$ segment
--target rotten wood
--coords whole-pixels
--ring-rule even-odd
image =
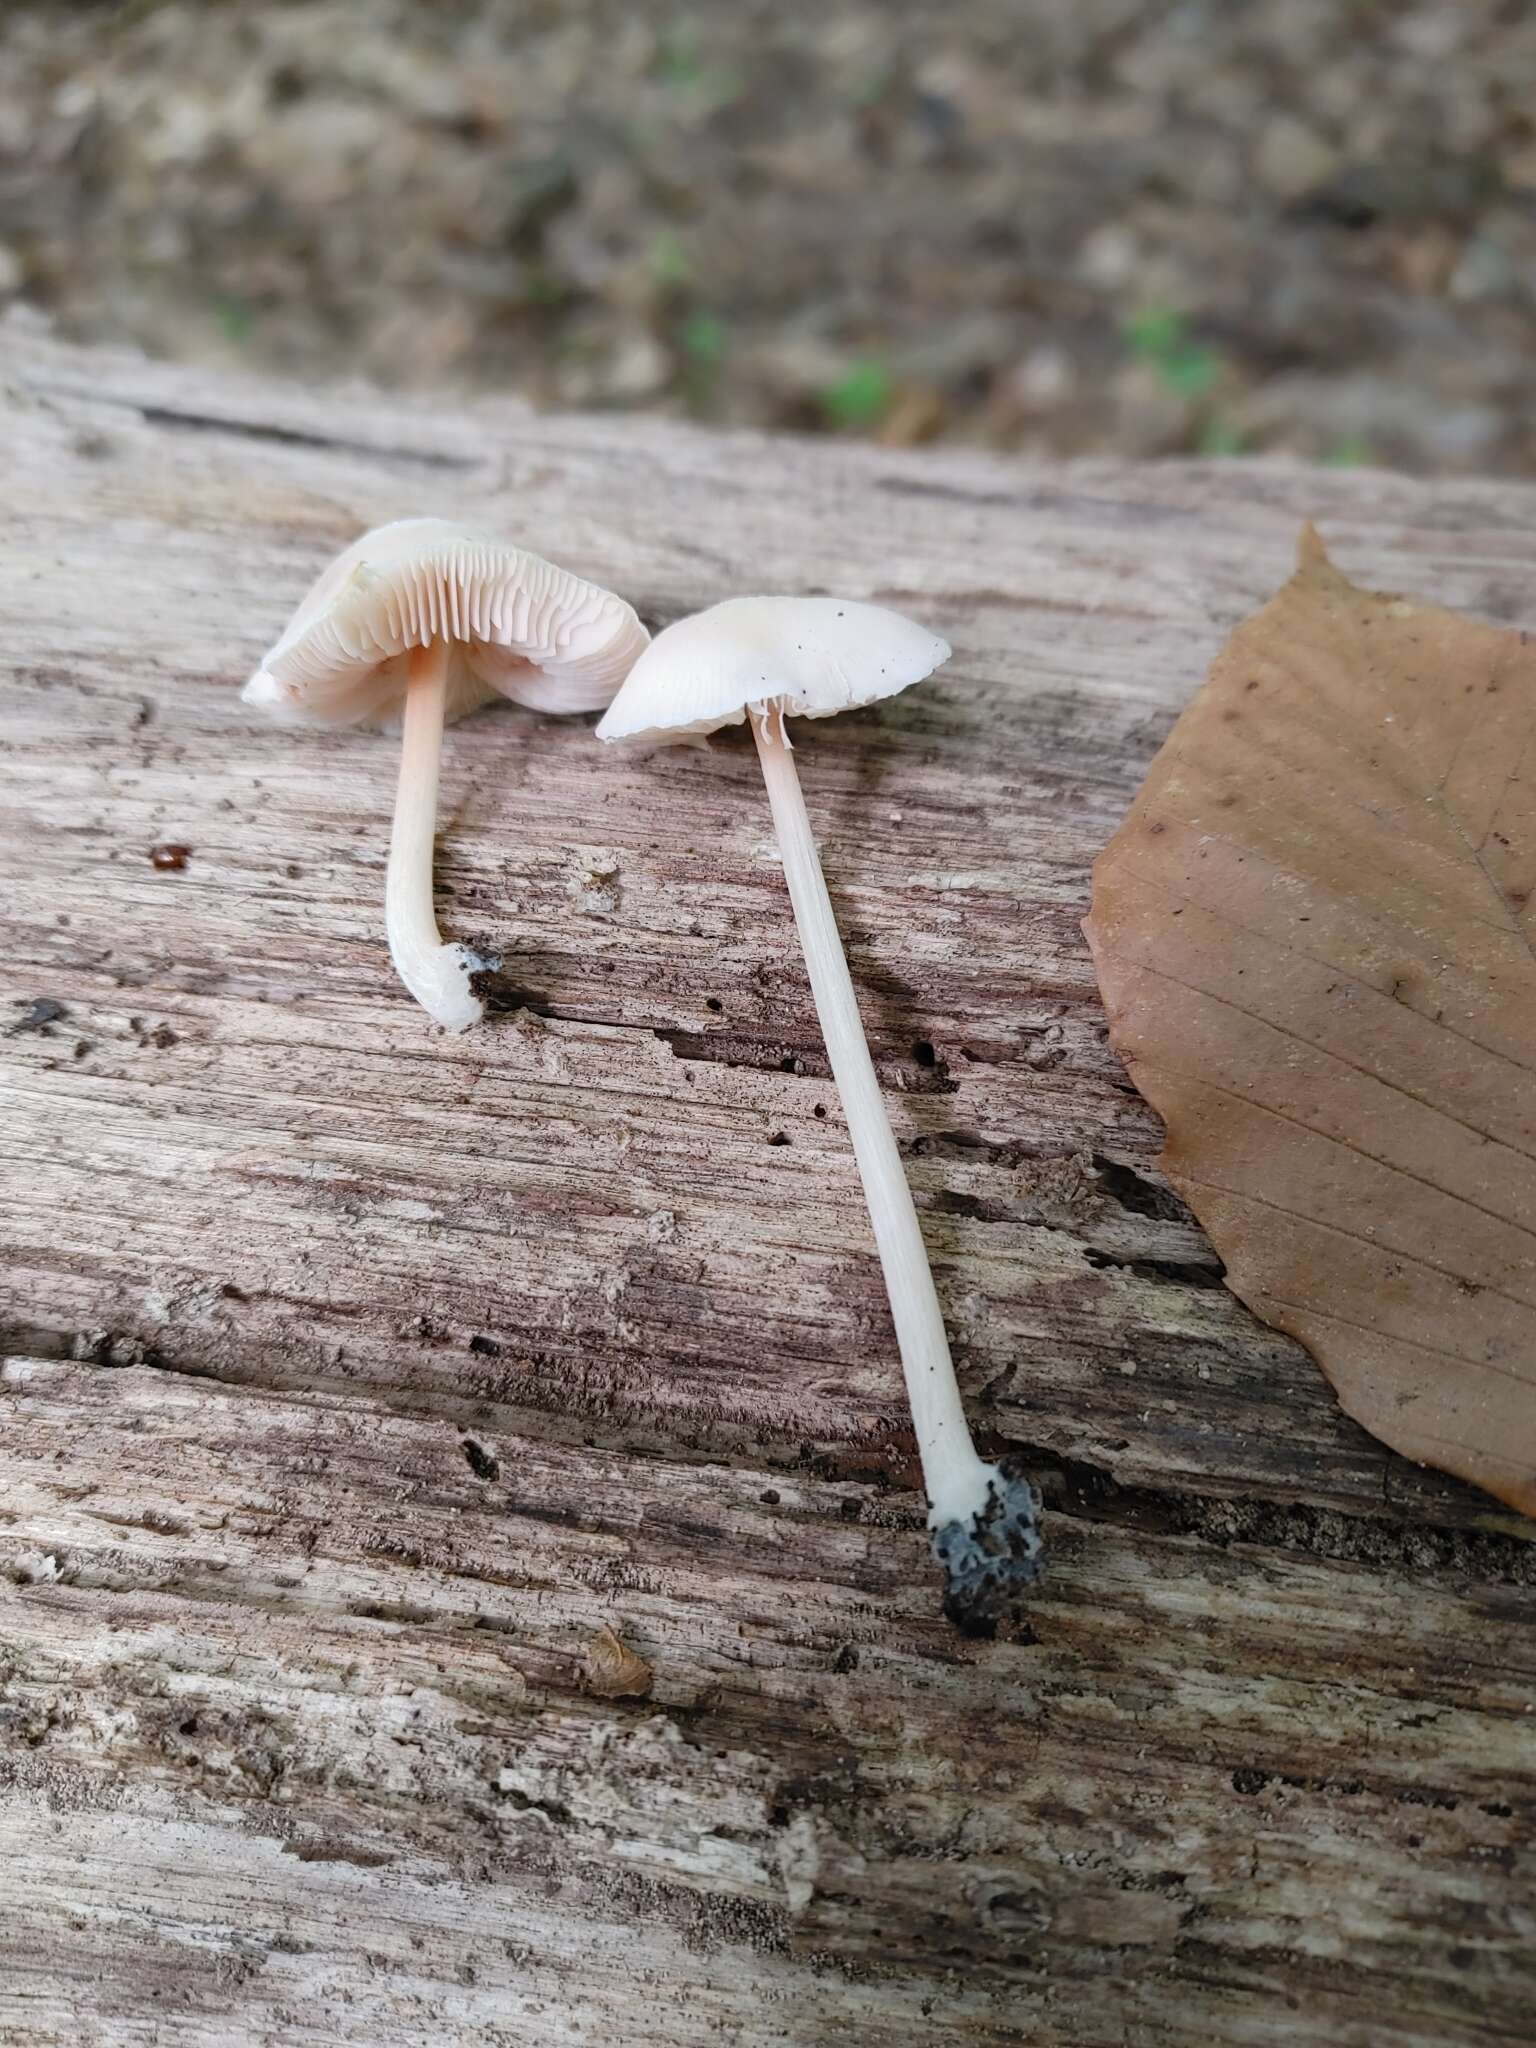
[[[1236,465],[1031,471],[997,463],[251,385],[67,349],[18,330],[0,344],[7,493],[0,515],[0,1016],[3,1399],[0,1474],[0,2039],[8,2043],[658,2043],[1447,2044],[1525,2041],[1536,1984],[1536,1560],[1530,1524],[1382,1449],[1342,1416],[1313,1364],[1224,1290],[1215,1254],[1154,1167],[1161,1134],[1110,1052],[1080,926],[1091,864],[1224,633],[1284,577],[1305,515],[1353,576],[1514,622],[1527,606],[1536,496],[1521,489]],[[379,519],[434,509],[490,525],[622,591],[654,624],[743,588],[834,589],[908,608],[956,645],[933,683],[807,734],[800,769],[983,1445],[1018,1450],[1047,1493],[1052,1560],[1027,1626],[965,1643],[938,1619],[880,1275],[811,1010],[749,740],[640,760],[597,749],[584,725],[489,709],[448,735],[439,872],[442,928],[505,956],[498,1013],[463,1040],[436,1036],[389,972],[380,909],[395,755],[379,735],[302,736],[253,724],[236,689],[325,555]],[[606,1627],[653,1672],[648,1697],[602,1697],[587,1662]]]

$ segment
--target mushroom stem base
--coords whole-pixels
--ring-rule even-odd
[[[433,872],[440,761],[450,652],[447,641],[436,639],[409,652],[400,770],[386,884],[386,922],[391,956],[404,984],[435,1020],[451,1031],[462,1031],[480,1019],[484,1007],[471,988],[471,974],[484,963],[464,946],[444,943],[436,925],[433,897]]]
[[[987,1636],[1043,1568],[1039,1494],[1023,1474],[1007,1462],[987,1469],[986,1497],[971,1515],[932,1527],[932,1550],[945,1575],[944,1614],[967,1634]]]

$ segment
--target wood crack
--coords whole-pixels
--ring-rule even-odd
[[[136,412],[146,425],[178,432],[202,433],[309,451],[358,457],[387,466],[405,466],[435,471],[470,473],[481,467],[478,462],[440,450],[404,447],[342,438],[310,429],[301,429],[258,419],[240,419],[103,393],[79,392],[65,387],[58,395],[88,399],[90,403]]]

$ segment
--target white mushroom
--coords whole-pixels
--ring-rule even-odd
[[[410,519],[383,526],[363,536],[325,569],[243,692],[243,700],[284,722],[314,725],[402,725],[402,753],[386,886],[386,925],[393,963],[410,992],[447,1030],[462,1031],[483,1015],[471,976],[486,963],[461,945],[443,943],[433,911],[433,851],[443,726],[498,695],[549,713],[592,711],[607,704],[649,638],[632,609],[616,596],[528,552],[436,519]]]
[[[784,725],[787,716],[819,717],[889,696],[928,676],[951,652],[946,642],[899,614],[874,606],[827,598],[756,597],[729,601],[668,627],[640,657],[596,730],[603,740],[672,741],[751,718],[816,1007],[849,1128],[890,1300],[928,1497],[933,1549],[946,1575],[946,1611],[965,1628],[987,1629],[1040,1568],[1039,1497],[1021,1473],[982,1461],[969,1433],[918,1219],[876,1078]]]

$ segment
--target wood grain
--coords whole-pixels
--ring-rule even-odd
[[[1161,1133],[1110,1052],[1080,927],[1090,866],[1224,632],[1282,577],[1308,513],[1352,574],[1508,620],[1526,603],[1536,497],[1515,489],[1240,466],[1031,471],[994,463],[249,385],[64,348],[14,329],[3,340],[0,1076],[0,1318],[9,1350],[0,1459],[0,2041],[24,2043],[831,2043],[1477,2043],[1524,2040],[1535,1985],[1536,1573],[1529,1523],[1386,1452],[1340,1415],[1310,1360],[1225,1291],[1212,1249],[1153,1166]],[[750,743],[734,734],[699,754],[615,759],[579,725],[489,709],[448,736],[439,872],[443,930],[504,954],[503,1009],[464,1040],[436,1037],[390,975],[379,913],[394,757],[378,735],[296,736],[251,724],[236,688],[325,554],[381,518],[435,510],[490,525],[625,593],[654,624],[745,587],[835,590],[903,606],[956,644],[935,683],[808,735],[800,769],[982,1441],[1019,1450],[1047,1493],[1054,1564],[1027,1628],[969,1645],[938,1620],[880,1277],[813,1021]],[[601,1699],[585,1685],[587,1650],[606,1624],[654,1670],[649,1699]]]

